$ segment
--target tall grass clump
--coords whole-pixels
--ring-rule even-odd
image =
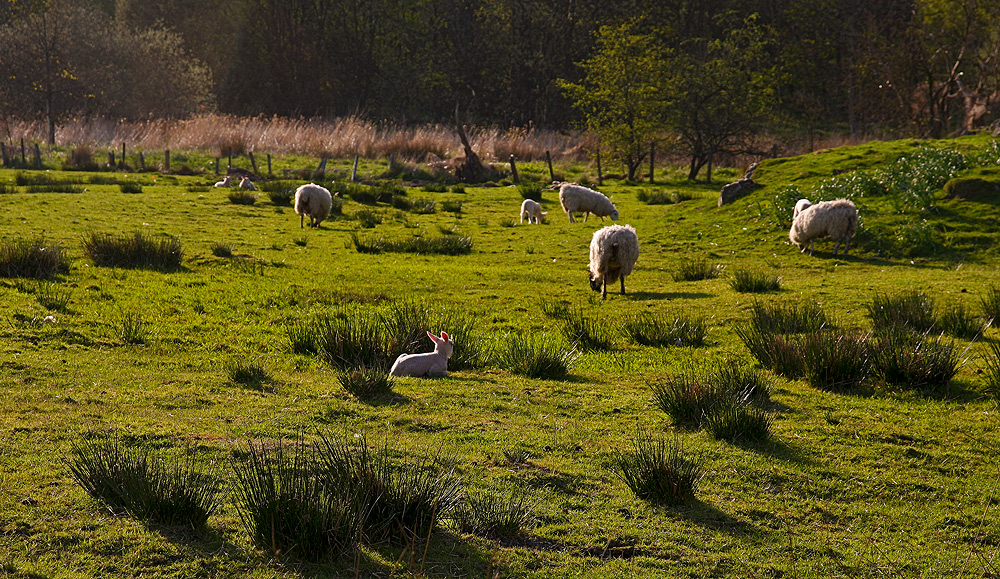
[[[876,294],[872,301],[866,304],[867,314],[872,323],[873,328],[876,332],[889,331],[900,328],[904,328],[917,333],[924,333],[930,331],[937,321],[934,312],[934,299],[921,292],[912,291],[896,295]]]
[[[300,439],[289,447],[283,442],[272,448],[250,444],[244,461],[233,462],[240,519],[252,540],[258,547],[277,556],[314,561],[340,558],[356,549],[361,538],[365,522],[363,501],[358,490],[352,491],[345,485],[332,485],[321,469],[322,460],[315,447]]]
[[[268,182],[263,182],[258,186],[262,191],[266,193],[272,204],[279,206],[291,206],[297,187],[296,183],[288,181],[270,181]]]
[[[11,278],[51,279],[60,274],[68,273],[70,261],[62,245],[58,243],[50,244],[40,237],[33,240],[19,239],[5,239],[0,242],[0,277]]]
[[[432,331],[447,331],[454,343],[453,354],[448,363],[449,370],[483,369],[491,365],[494,357],[495,342],[490,335],[485,332],[480,318],[466,311],[446,310],[431,315],[429,327]],[[431,344],[427,343],[428,347],[433,348]]]
[[[763,367],[788,378],[797,378],[803,376],[805,372],[805,362],[802,354],[801,343],[803,339],[801,334],[792,334],[774,333],[760,329],[751,323],[737,325],[734,330],[737,335],[743,342],[752,355]]]
[[[83,240],[84,254],[100,267],[147,269],[167,272],[180,270],[182,264],[183,254],[180,240],[171,236],[164,236],[157,238],[150,238],[139,232],[131,234],[98,233],[94,232]]]
[[[154,325],[146,319],[141,313],[132,311],[122,311],[111,323],[111,328],[115,336],[123,343],[127,345],[143,345],[148,344],[151,339],[156,333],[156,329]]]
[[[803,339],[799,342],[805,366],[805,378],[813,387],[825,390],[846,392],[857,391],[866,385],[872,366],[868,335],[821,330],[803,335]]]
[[[750,324],[755,329],[763,332],[774,333],[800,333],[816,331],[829,326],[829,322],[821,307],[817,304],[783,304],[779,303],[769,304],[755,300],[751,306]]]
[[[674,282],[691,281],[698,281],[708,279],[714,279],[719,276],[724,267],[721,263],[713,263],[703,260],[686,261],[676,270],[670,274]]]
[[[693,198],[686,193],[665,191],[661,192],[649,192],[640,190],[636,195],[637,200],[648,205],[659,205],[676,204]]]
[[[162,524],[203,527],[218,505],[220,494],[215,478],[211,473],[202,472],[192,458],[166,461],[152,455],[148,447],[128,445],[118,438],[101,437],[93,440],[74,444],[66,463],[74,479],[89,495],[105,504],[113,511],[126,513],[138,519]]]
[[[470,253],[473,244],[470,236],[445,236],[434,238],[415,237],[401,240],[391,240],[378,236],[371,236],[363,238],[352,232],[351,237],[352,242],[359,253],[376,254],[385,252],[398,253],[432,254],[447,255],[462,255]]]
[[[143,187],[141,183],[133,181],[123,181],[118,184],[121,192],[125,194],[139,194],[143,192]]]
[[[257,194],[241,189],[234,189],[228,193],[227,197],[232,204],[243,205],[254,205],[257,199]]]
[[[235,358],[226,362],[224,366],[224,371],[230,382],[252,388],[259,389],[266,383],[271,380],[270,375],[261,363],[253,359],[241,358]]]
[[[730,394],[721,390],[705,376],[690,370],[684,370],[663,382],[653,383],[652,388],[654,404],[669,416],[675,426],[691,430],[701,429],[705,418]]]
[[[768,411],[745,400],[729,399],[714,409],[705,419],[704,428],[712,437],[718,440],[723,440],[736,444],[762,444],[771,438],[771,432],[772,418]]]
[[[703,476],[704,468],[701,461],[684,456],[676,439],[672,445],[661,438],[655,438],[646,432],[640,430],[634,437],[631,450],[621,452],[613,458],[615,472],[639,499],[669,505],[678,505],[688,502],[694,498],[697,485]]]
[[[43,307],[47,309],[62,312],[66,312],[73,293],[73,287],[65,287],[55,282],[44,280],[37,280],[33,286],[28,290],[33,293],[37,302]]]
[[[992,342],[990,345],[990,350],[984,357],[984,366],[983,373],[985,384],[985,392],[995,400],[1000,402],[1000,343]]]
[[[734,271],[730,284],[733,290],[742,293],[760,293],[771,292],[780,290],[780,278],[762,271],[750,269],[740,269]]]
[[[943,332],[956,337],[970,340],[982,335],[988,326],[989,322],[982,319],[959,302],[950,306],[938,316],[937,327]]]
[[[612,349],[614,343],[614,338],[610,326],[595,313],[592,317],[582,308],[571,308],[562,320],[561,331],[564,337],[579,350],[586,351],[600,351]]]
[[[704,345],[704,341],[707,334],[707,322],[702,318],[691,318],[684,316],[671,317],[667,315],[647,312],[626,316],[622,324],[622,329],[625,334],[632,342],[643,345],[656,347],[675,346],[698,347]]]
[[[338,381],[345,390],[359,400],[366,401],[385,399],[391,395],[395,379],[389,375],[389,367],[385,364],[378,364],[373,366],[360,365],[335,368],[335,373]]]
[[[363,366],[372,367],[385,366],[390,357],[389,347],[381,320],[377,313],[365,310],[350,311],[345,309],[329,314],[319,316],[309,325],[310,338],[299,335],[300,347],[308,344],[332,366],[343,369]]]
[[[575,348],[566,348],[554,344],[548,339],[544,337],[532,339],[518,333],[508,336],[505,344],[499,346],[496,355],[499,367],[514,374],[535,378],[560,380],[565,378],[580,355]]]
[[[873,373],[887,385],[933,391],[945,387],[957,373],[959,365],[959,356],[956,346],[951,342],[944,342],[941,338],[931,339],[926,335],[915,334],[897,329],[879,334],[872,345]]]
[[[524,530],[534,524],[536,519],[533,511],[535,506],[529,495],[523,488],[511,486],[503,489],[492,488],[476,493],[468,493],[460,506],[456,515],[456,523],[462,531],[493,539],[514,538],[521,535]]]
[[[728,362],[720,364],[711,375],[711,379],[719,390],[730,393],[733,399],[748,401],[757,404],[762,404],[769,401],[772,388],[771,382],[764,372],[755,367],[743,364]]]
[[[518,192],[523,199],[530,199],[539,202],[542,200],[542,185],[535,183],[522,183],[517,186]]]
[[[983,314],[988,320],[992,320],[994,324],[1000,323],[1000,286],[991,285],[980,298],[981,307]]]

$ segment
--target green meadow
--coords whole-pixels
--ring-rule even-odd
[[[762,188],[719,208],[718,189],[743,171],[717,168],[713,184],[687,182],[682,168],[658,170],[655,184],[608,180],[598,187],[592,166],[556,166],[557,176],[601,189],[638,233],[641,251],[623,296],[610,283],[605,301],[586,282],[590,238],[607,220],[568,221],[553,190],[541,190],[545,224],[520,224],[522,192],[508,177],[487,185],[400,185],[413,174],[382,178],[386,163],[364,163],[358,175],[379,185],[343,185],[353,160],[331,161],[324,186],[346,188],[338,212],[317,229],[301,228],[293,207],[261,190],[251,205],[233,202],[205,159],[190,152],[190,166],[209,169],[204,175],[0,169],[0,220],[4,247],[23,241],[62,250],[69,267],[41,280],[14,274],[0,281],[0,577],[60,577],[991,577],[999,575],[998,331],[986,321],[1000,285],[1000,157],[996,140],[977,135],[955,140],[877,142],[762,162],[753,176]],[[432,528],[398,538],[367,537],[318,558],[249,532],[239,474],[256,449],[297,448],[312,441],[343,439],[384,446],[398,463],[449,471],[465,509],[481,496],[519,496],[521,520],[505,532],[486,532],[451,512],[436,513]],[[935,322],[912,339],[946,348],[954,367],[942,382],[930,385],[871,372],[853,387],[817,387],[813,376],[765,368],[739,336],[757,310],[819,307],[832,331],[878,343],[871,314],[875,300],[911,294],[932,302]],[[448,331],[458,348],[477,348],[445,378],[398,378],[384,396],[359,396],[344,389],[336,361],[314,348],[296,347],[295,334],[327,323],[409,313],[425,314],[433,332]],[[70,469],[87,442],[116,440],[171,463],[193,463],[219,495],[203,525],[165,524],[122,512],[85,492]],[[736,367],[758,369],[770,392],[762,404],[767,436],[751,441],[677,423],[654,396],[682,378]],[[664,442],[701,466],[692,496],[677,503],[640,497],[626,484],[621,465],[643,437]],[[788,242],[791,208],[799,195],[816,201],[849,195],[859,208],[861,225],[848,255],[832,256],[833,242],[819,239],[812,257]],[[177,267],[99,265],[85,247],[97,238],[137,235],[181,248]],[[510,345],[518,340],[559,350],[570,365],[560,377],[534,377],[514,370]],[[415,240],[466,239],[472,246],[456,254],[358,251],[355,242]],[[701,325],[704,335],[643,346],[626,321]],[[769,292],[736,291],[733,281],[744,274],[778,281]],[[548,168],[531,162],[519,168],[524,181],[547,186]],[[684,270],[712,271],[706,279],[685,279]],[[372,200],[359,192],[380,189],[394,194]],[[291,168],[308,160],[275,160]]]

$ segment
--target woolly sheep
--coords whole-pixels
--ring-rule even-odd
[[[255,190],[257,189],[254,184],[247,176],[243,176],[239,185],[240,188],[250,190]]]
[[[215,183],[213,187],[232,187],[233,185],[231,181],[231,177],[228,175],[226,175],[223,180]]]
[[[300,215],[300,228],[304,227],[304,217],[309,215],[311,227],[318,227],[322,221],[328,218],[332,207],[332,196],[329,190],[316,184],[310,183],[299,187],[296,191],[294,205],[296,213]]]
[[[453,342],[446,333],[442,331],[439,337],[427,331],[428,336],[435,344],[434,350],[428,353],[414,354],[402,354],[398,356],[390,370],[390,376],[406,376],[419,377],[423,376],[436,377],[448,376],[447,364],[449,359],[452,355],[454,348]]]
[[[821,202],[813,205],[807,200],[801,200],[796,204],[795,213],[789,235],[791,242],[801,248],[802,253],[808,248],[811,256],[813,252],[813,240],[828,236],[837,242],[832,255],[836,256],[841,243],[845,243],[844,256],[848,253],[851,239],[855,233],[858,225],[858,211],[855,205],[849,199],[837,199],[833,201]]]
[[[575,223],[573,212],[583,212],[585,216],[585,223],[591,213],[603,219],[606,215],[614,221],[618,220],[619,214],[614,204],[603,194],[581,185],[570,183],[560,183],[559,188],[559,198],[562,208],[568,214],[570,223]]]
[[[527,217],[529,223],[540,224],[547,213],[542,211],[541,205],[536,201],[529,199],[525,199],[521,206],[520,221],[522,224]]]
[[[597,230],[593,235],[590,247],[589,279],[591,287],[594,291],[600,291],[603,299],[607,293],[606,287],[609,282],[613,284],[615,280],[620,280],[621,294],[625,294],[624,278],[631,273],[639,253],[638,239],[634,228],[629,225],[611,225]]]

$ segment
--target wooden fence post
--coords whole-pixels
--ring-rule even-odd
[[[9,161],[6,147],[4,143],[0,143],[0,153],[2,153],[2,159],[4,166],[9,167]]]
[[[119,165],[121,169],[121,170],[125,171],[126,159],[126,144],[124,141],[122,144],[122,152]]]
[[[232,167],[232,154],[233,153],[229,152],[228,157],[227,173],[228,173],[228,169],[231,169]]]
[[[351,179],[352,182],[356,182],[357,178],[357,172],[359,160],[359,155],[355,153],[353,164]]]
[[[214,166],[215,171],[215,175],[218,176],[219,174],[219,165],[220,159],[217,155],[215,158],[215,168]]]
[[[116,162],[115,153],[113,150],[108,152],[108,165],[113,171],[116,167]]]
[[[596,154],[597,168],[598,175],[597,178],[598,184],[599,186],[603,184],[602,177],[601,158],[599,149]]]
[[[651,142],[650,147],[650,163],[649,180],[650,184],[654,184],[654,169],[655,147],[655,142]]]
[[[550,175],[550,181],[555,183],[555,177],[552,165],[551,156],[549,151],[546,151],[546,159]]]
[[[327,162],[327,158],[323,157],[320,163],[315,172],[318,179],[325,179],[325,169]]]
[[[272,167],[271,156],[269,152],[267,155],[268,176],[269,178],[273,177],[272,171]]]
[[[139,165],[140,165],[140,169],[143,173],[146,170],[143,151],[142,153],[141,150],[138,155]]]
[[[165,171],[169,173],[170,171],[170,150],[166,148],[164,159]]]
[[[26,166],[27,165],[26,158],[24,141],[23,136],[20,141],[21,149],[21,161],[22,165]]]
[[[258,172],[257,164],[256,163],[255,158],[252,151],[251,150],[248,154],[254,174],[256,175]]]
[[[514,183],[517,184],[520,182],[519,177],[515,163],[515,156],[511,153],[509,160],[511,168]]]
[[[35,150],[35,161],[36,169],[41,170],[42,168],[42,164],[39,144],[36,142],[34,146]]]

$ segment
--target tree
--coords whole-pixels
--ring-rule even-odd
[[[666,128],[678,136],[680,148],[690,159],[688,178],[695,181],[702,168],[708,167],[707,181],[711,182],[711,165],[715,157],[721,153],[739,154],[753,152],[754,139],[771,121],[776,78],[773,67],[769,65],[766,48],[770,33],[751,16],[721,39],[710,41],[690,41],[667,65],[666,92],[671,96],[666,112]]]
[[[645,159],[661,127],[665,101],[663,87],[663,64],[667,59],[667,53],[658,43],[654,35],[638,33],[638,21],[632,20],[617,26],[604,26],[598,31],[596,55],[580,64],[585,73],[582,83],[562,82],[563,88],[585,116],[587,126],[598,134],[603,148],[609,152],[612,159],[619,161],[625,165],[628,179],[635,179],[637,170]]]

